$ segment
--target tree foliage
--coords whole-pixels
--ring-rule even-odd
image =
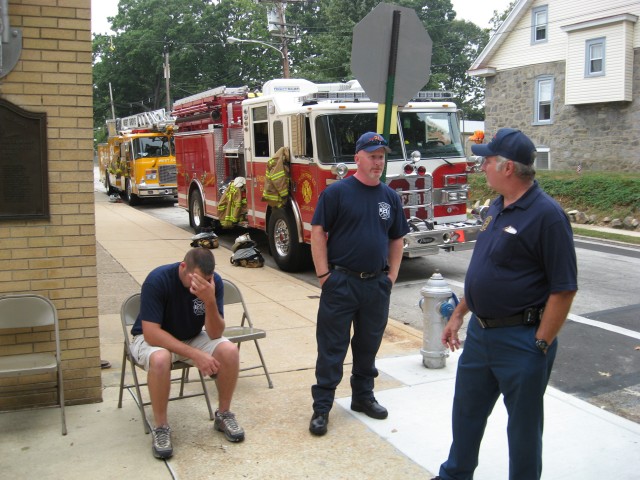
[[[492,18],[489,20],[492,25],[491,32],[494,33],[498,30],[501,25],[506,19],[515,6],[518,2],[518,0],[512,0],[503,12],[499,12],[494,10]]]
[[[267,23],[267,3],[250,0],[120,0],[116,16],[110,19],[114,35],[96,35],[93,41],[94,63],[94,117],[96,125],[103,125],[105,119],[111,117],[109,84],[113,92],[115,115],[119,117],[164,107],[167,103],[164,73],[165,51],[169,55],[171,101],[221,85],[259,88],[266,80],[282,76],[281,56],[272,48],[256,43],[226,43],[229,36],[269,43],[280,49],[281,38],[270,36]],[[287,2],[286,7],[287,33],[296,37],[286,40],[292,77],[324,82],[346,81],[353,78],[350,67],[353,27],[378,4],[380,0],[310,0],[306,2]],[[450,0],[396,0],[397,5],[414,9],[432,38],[433,48],[431,75],[427,88],[453,91],[459,104],[470,118],[482,118],[483,86],[481,79],[465,75],[467,69],[488,40],[488,32],[469,22],[457,20]],[[381,61],[387,55],[381,51]]]

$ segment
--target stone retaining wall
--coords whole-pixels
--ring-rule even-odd
[[[565,62],[556,62],[529,66],[511,70],[500,71],[495,77],[487,77],[485,107],[485,133],[488,141],[498,128],[507,127],[519,128],[529,136],[536,145],[550,148],[551,170],[574,170],[580,165],[585,170],[640,171],[640,48],[634,51],[633,86],[634,102],[597,103],[597,97],[590,105],[565,105]],[[534,116],[535,80],[539,75],[551,75],[555,78],[552,125],[533,125]]]

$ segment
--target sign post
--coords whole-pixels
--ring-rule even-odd
[[[432,41],[415,11],[411,9],[390,4],[380,3],[355,26],[352,46],[351,67],[354,74],[371,100],[385,106],[379,109],[379,115],[383,114],[383,136],[388,140],[391,132],[395,132],[392,123],[392,117],[397,105],[405,105],[428,82],[431,61]],[[381,180],[386,181],[386,162]]]

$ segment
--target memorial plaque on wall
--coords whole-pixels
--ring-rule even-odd
[[[28,219],[49,218],[47,151],[46,113],[30,112],[0,98],[0,219]]]

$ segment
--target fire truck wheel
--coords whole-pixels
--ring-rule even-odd
[[[211,227],[211,219],[205,216],[202,198],[198,190],[196,190],[191,194],[189,204],[189,216],[190,226],[194,229],[195,233],[201,233],[203,229]]]
[[[294,218],[290,211],[282,208],[278,208],[273,210],[269,220],[268,236],[270,252],[274,260],[281,270],[289,272],[295,272],[304,269],[309,263],[310,253],[307,245],[300,243]]]
[[[140,202],[140,198],[132,192],[132,187],[130,179],[126,179],[125,186],[125,198],[127,202],[130,206],[134,206],[139,204]]]

